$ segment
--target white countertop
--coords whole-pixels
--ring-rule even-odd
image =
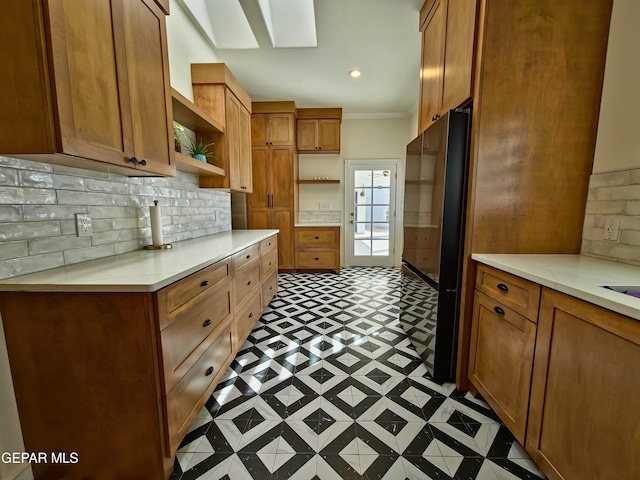
[[[472,254],[473,260],[507,272],[539,284],[622,314],[640,320],[640,299],[604,288],[600,286],[640,286],[640,267],[636,266],[579,255],[489,254]]]
[[[54,291],[97,292],[150,292],[155,291],[229,256],[272,235],[276,234],[279,230],[233,230],[226,232],[175,243],[172,249],[164,250],[138,250],[133,252],[15,277],[0,281],[0,291]]]
[[[312,223],[295,223],[294,226],[297,227],[341,227],[342,225],[343,224],[337,222],[331,223],[325,223],[316,222]]]

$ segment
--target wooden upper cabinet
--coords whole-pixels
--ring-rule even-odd
[[[153,0],[122,1],[115,0],[111,2],[12,2],[0,20],[0,58],[9,75],[3,75],[0,81],[0,100],[3,105],[3,114],[0,120],[0,154],[90,169],[107,170],[127,175],[175,174],[170,124],[171,106],[164,14]]]
[[[311,108],[309,109],[298,109],[297,130],[297,148],[299,152],[306,153],[340,153],[340,130],[342,114],[342,108]]]
[[[472,95],[473,65],[477,4],[476,0],[455,1],[451,0],[426,0],[420,15],[420,29],[422,33],[421,80],[419,130],[422,131],[446,111],[464,105]]]
[[[273,113],[269,114],[254,114],[251,121],[252,135],[252,145],[268,145],[291,146],[295,145],[295,116],[291,113]]]
[[[207,143],[214,143],[212,151],[215,158],[208,161],[225,170],[225,176],[200,177],[200,187],[227,188],[233,191],[248,193],[253,191],[251,139],[252,135],[250,120],[251,116],[251,99],[223,62],[213,64],[192,64],[191,68],[194,97],[194,104],[223,126],[225,133],[198,133],[198,140]]]

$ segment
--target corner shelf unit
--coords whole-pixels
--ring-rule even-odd
[[[224,133],[224,129],[222,125],[211,117],[181,94],[172,88],[171,88],[173,112],[173,121],[179,123],[190,130],[199,133]],[[221,168],[208,163],[201,162],[179,152],[175,152],[175,158],[177,170],[201,176],[225,176],[225,171]]]
[[[333,179],[324,179],[320,180],[320,179],[316,180],[312,179],[298,179],[297,182],[299,184],[339,184],[341,180]]]

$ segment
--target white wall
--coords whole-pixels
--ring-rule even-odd
[[[640,88],[638,88],[638,78],[640,74],[640,56],[637,52],[637,48],[640,43],[640,30],[637,26],[640,16],[640,2],[636,0],[614,0],[611,27],[607,55],[602,100],[594,162],[593,173],[599,173],[640,168]]]

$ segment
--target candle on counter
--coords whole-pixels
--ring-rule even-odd
[[[154,200],[154,206],[149,206],[150,214],[150,221],[152,233],[152,244],[155,246],[159,246],[164,244],[162,231],[161,208],[158,204],[158,200]]]

